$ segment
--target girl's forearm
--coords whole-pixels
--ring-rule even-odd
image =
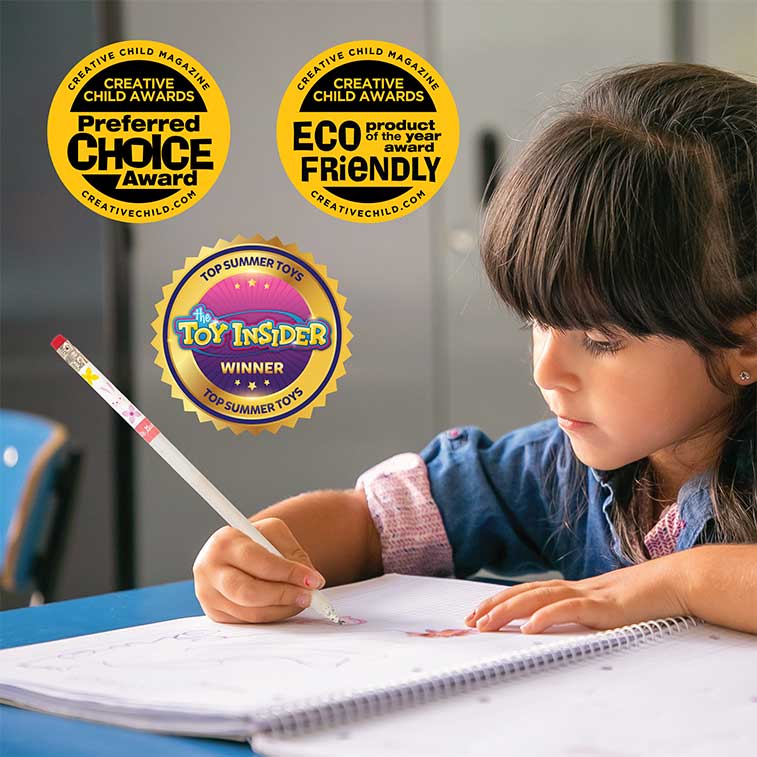
[[[675,554],[680,556],[678,581],[683,590],[682,600],[690,613],[708,622],[751,633],[757,634],[757,545],[745,544],[713,544],[695,547]]]
[[[373,577],[382,574],[381,543],[367,505],[364,492],[353,490],[310,491],[290,498],[265,508],[250,518],[251,522],[268,517],[277,517],[284,521],[302,547],[308,554],[314,566],[324,577],[329,585],[339,585]]]

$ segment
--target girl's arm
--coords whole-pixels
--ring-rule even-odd
[[[694,615],[708,622],[757,635],[757,545],[712,544],[700,546],[579,581],[552,581],[532,582],[511,587],[487,599],[464,620],[467,624],[486,631],[496,630],[516,618],[531,618],[522,628],[526,633],[538,633],[557,623],[576,622],[596,629],[607,629],[667,616]]]
[[[253,523],[263,519],[274,517],[283,520],[317,569],[324,577],[329,585],[341,585],[377,576],[382,574],[381,542],[368,508],[365,495],[362,491],[353,490],[311,491],[287,499],[268,507],[248,519]]]
[[[757,545],[712,544],[700,546],[677,554],[681,555],[679,569],[682,573],[681,579],[684,586],[684,602],[689,613],[712,623],[751,633],[757,634]]]

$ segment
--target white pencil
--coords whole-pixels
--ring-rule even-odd
[[[65,337],[57,335],[50,344],[62,358],[169,464],[227,523],[276,555],[283,556],[279,551],[150,421]],[[344,623],[321,592],[313,589],[310,606],[329,620],[338,624]]]

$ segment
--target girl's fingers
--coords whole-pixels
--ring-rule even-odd
[[[573,622],[594,628],[610,628],[615,626],[609,615],[602,622],[601,611],[597,605],[584,597],[572,597],[554,603],[540,609],[533,614],[528,622],[521,627],[522,632],[532,634],[540,633],[555,624]]]
[[[543,586],[523,592],[493,608],[489,612],[477,620],[476,627],[479,631],[488,631],[497,630],[514,619],[527,617],[546,605],[558,602],[573,594],[575,590],[564,582],[563,585],[553,586]]]
[[[320,573],[307,565],[274,554],[264,547],[245,536],[240,534],[239,538],[232,541],[224,554],[225,559],[230,565],[258,578],[268,581],[287,583],[312,589],[319,588],[326,583]]]
[[[220,622],[251,623],[260,623],[280,621],[293,616],[301,612],[302,608],[289,606],[247,607],[235,604],[225,597],[213,587],[206,587],[203,591],[203,597],[198,596],[205,612],[211,619],[216,620],[224,617],[231,618],[230,620],[220,620]]]
[[[222,623],[235,623],[237,624],[241,622],[239,619],[221,611],[210,608],[206,613],[207,617],[208,617],[215,622]]]
[[[279,518],[271,517],[255,521],[254,526],[288,559],[295,562],[304,564],[315,569],[309,556],[299,543],[286,523]]]
[[[219,605],[223,602],[223,596],[206,581],[199,585],[196,581],[195,586],[195,594],[202,607],[204,613],[212,620],[216,622],[231,623],[237,623],[242,622],[237,617],[219,609]]]
[[[286,583],[281,583],[263,580],[254,577],[232,565],[223,565],[211,574],[211,583],[216,590],[235,605],[250,608],[255,608],[271,606],[286,606],[302,608],[310,605],[310,592],[305,588]]]
[[[475,627],[479,619],[488,613],[495,607],[521,594],[540,588],[560,586],[565,586],[568,582],[560,580],[543,581],[529,582],[510,587],[486,599],[469,615],[464,619],[467,626]]]

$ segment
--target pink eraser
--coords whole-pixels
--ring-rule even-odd
[[[51,346],[56,350],[66,341],[67,341],[65,337],[59,334],[51,341]]]

